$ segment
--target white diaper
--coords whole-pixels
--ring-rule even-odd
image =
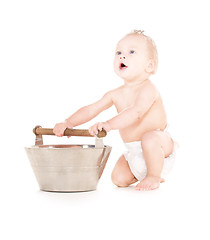
[[[147,169],[146,164],[144,159],[142,150],[141,141],[133,141],[135,142],[131,142],[125,143],[125,147],[129,150],[124,153],[125,158],[128,162],[130,168],[134,176],[140,181],[144,179],[147,173]],[[175,159],[175,151],[177,147],[177,143],[175,141],[173,152],[168,156],[170,157],[165,158],[164,163],[163,169],[162,170],[161,177],[164,177],[169,173],[173,166]],[[166,127],[166,129],[163,131],[166,132],[169,134]]]

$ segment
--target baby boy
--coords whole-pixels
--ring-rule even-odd
[[[119,129],[120,134],[128,150],[117,161],[112,173],[112,182],[117,186],[122,187],[126,187],[136,182],[140,181],[136,186],[136,190],[152,190],[158,188],[161,182],[164,182],[163,175],[167,174],[171,167],[173,162],[172,156],[174,145],[173,140],[167,132],[167,119],[162,100],[159,92],[149,79],[150,75],[155,73],[158,62],[157,49],[152,39],[139,30],[135,30],[121,39],[117,44],[114,62],[114,69],[117,75],[125,81],[123,85],[115,89],[108,91],[99,101],[81,108],[72,115],[64,122],[56,124],[53,131],[58,136],[62,136],[66,128],[71,128],[87,122],[95,117],[101,112],[109,108],[113,105],[117,108],[118,115],[104,122],[98,122],[88,129],[91,135],[97,134],[99,130],[105,129],[108,132],[115,129]]]

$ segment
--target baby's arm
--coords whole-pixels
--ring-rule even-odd
[[[157,98],[159,94],[156,88],[151,84],[148,84],[144,86],[144,87],[139,93],[133,106],[129,107],[120,113],[120,114],[106,122],[109,124],[110,129],[120,129],[125,128],[134,123],[138,120],[142,118],[144,115],[150,108],[153,104]]]
[[[66,118],[66,122],[71,124],[72,127],[77,126],[87,122],[94,118],[100,113],[105,110],[109,108],[113,105],[112,97],[111,96],[111,92],[107,92],[100,100],[92,104],[85,106],[81,108],[72,115],[67,119]]]
[[[72,128],[76,126],[80,125],[89,121],[95,117],[101,112],[107,109],[113,105],[112,96],[112,95],[111,91],[109,91],[98,101],[92,104],[85,106],[81,108],[68,118],[62,123],[57,123],[54,128],[53,131],[57,136],[63,136],[63,133],[66,128]]]
[[[95,124],[89,128],[90,135],[94,135],[98,133],[98,130],[102,131],[102,128],[106,130],[107,132],[111,130],[120,129],[125,128],[131,125],[144,116],[144,115],[150,108],[156,100],[159,95],[159,93],[156,89],[152,84],[147,84],[139,93],[133,106],[127,108],[123,111],[113,118],[105,122],[100,122]]]

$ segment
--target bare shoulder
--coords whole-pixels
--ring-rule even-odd
[[[155,99],[159,97],[159,95],[160,95],[158,90],[154,84],[149,80],[150,81],[145,82],[142,87],[141,87],[139,91],[139,95],[149,96],[155,98]]]
[[[107,92],[106,94],[110,96],[111,98],[112,96],[112,99],[118,96],[122,90],[123,87],[121,86],[119,87],[118,87]]]

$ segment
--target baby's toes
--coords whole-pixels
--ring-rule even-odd
[[[144,184],[143,189],[141,189],[145,191],[149,190],[149,185],[148,184]]]
[[[144,190],[144,184],[140,182],[140,184],[139,182],[136,186],[136,190]]]
[[[135,188],[136,190],[140,190],[141,186],[140,183],[138,183]]]
[[[148,182],[143,181],[141,185],[141,186],[140,190],[145,191],[152,190],[150,189],[151,187],[150,183],[146,183]]]

